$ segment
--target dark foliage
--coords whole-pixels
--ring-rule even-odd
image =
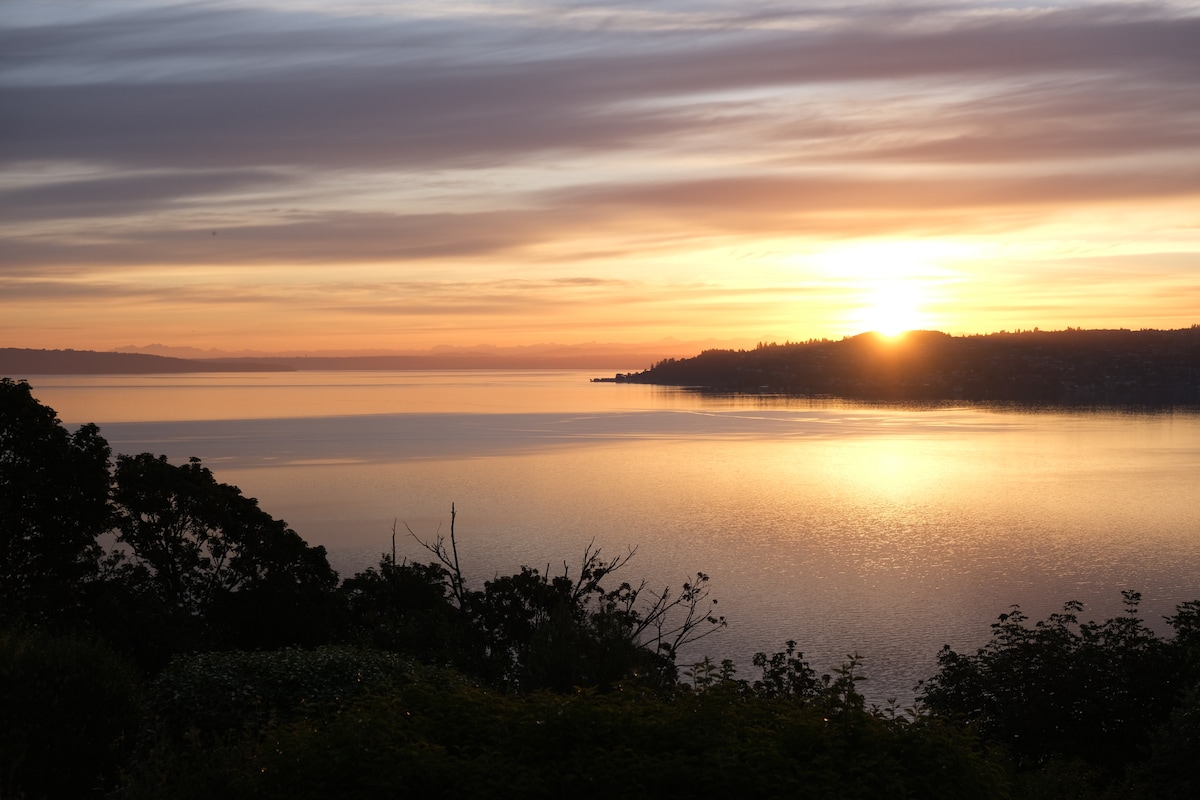
[[[34,399],[28,384],[0,377],[0,618],[25,619],[32,624],[59,623],[82,614],[80,585],[95,579],[101,548],[96,538],[111,526],[111,508],[108,502],[110,448],[95,425],[84,425],[72,434],[63,427],[53,410]]]
[[[272,518],[235,487],[218,482],[197,458],[176,467],[163,457],[145,454],[117,457],[114,496],[118,544],[109,579],[135,586],[143,602],[159,606],[181,625],[199,624],[222,645],[271,647],[311,641],[328,634],[336,576],[326,560],[324,548],[309,546],[283,522]]]
[[[449,538],[426,543],[435,563],[396,563],[394,555],[339,586],[321,548],[314,548],[195,460],[177,466],[151,454],[118,457],[115,467],[95,425],[70,434],[24,383],[0,382],[0,783],[0,797],[122,796],[128,798],[403,796],[640,797],[689,794],[749,797],[1051,797],[1192,798],[1200,788],[1193,770],[1200,757],[1200,601],[1180,605],[1169,621],[1175,637],[1160,639],[1137,617],[1138,593],[1126,592],[1126,613],[1103,623],[1080,622],[1078,603],[1034,625],[1016,608],[993,625],[992,641],[971,656],[942,650],[938,673],[920,688],[925,711],[866,708],[859,656],[819,678],[792,641],[780,653],[755,655],[758,680],[740,680],[732,662],[697,664],[677,673],[678,649],[724,627],[702,572],[675,591],[612,581],[635,553],[607,559],[589,544],[576,571],[528,568],[469,588],[459,567],[452,510]],[[350,646],[323,646],[340,635]]]
[[[195,459],[179,467],[151,454],[118,457],[114,470],[109,446],[93,424],[68,433],[52,410],[34,399],[29,384],[0,378],[0,618],[9,628],[36,627],[96,632],[152,669],[165,663],[171,653],[210,646],[275,647],[288,644],[315,644],[332,637],[337,619],[336,575],[329,566],[323,548],[309,546],[282,522],[273,519],[235,487],[220,483]]]
[[[701,387],[723,391],[765,391],[812,396],[830,396],[873,401],[923,401],[962,400],[1035,404],[1163,406],[1200,405],[1200,326],[1175,331],[1075,330],[1052,332],[1033,331],[958,337],[932,331],[913,331],[893,340],[871,333],[834,341],[761,345],[752,351],[711,350],[689,359],[668,359],[641,373],[616,376],[618,381]]]
[[[708,576],[698,572],[694,581],[684,582],[677,596],[668,586],[656,594],[643,582],[636,587],[624,581],[616,589],[606,590],[601,583],[626,565],[637,551],[606,560],[590,543],[583,553],[577,577],[572,577],[566,563],[560,576],[525,566],[516,574],[487,581],[481,591],[467,588],[458,559],[452,506],[449,542],[440,535],[432,542],[419,541],[437,558],[448,601],[470,629],[469,648],[456,665],[498,686],[518,691],[545,689],[568,691],[576,687],[608,688],[618,682],[635,678],[653,686],[671,686],[677,677],[675,657],[679,647],[718,631],[727,623],[713,611],[717,601],[709,597]]]
[[[697,616],[696,608],[707,598],[706,576],[685,584],[678,598],[668,590],[639,606],[639,596],[647,591],[624,582],[609,592],[599,582],[626,563],[628,558],[605,561],[590,548],[585,552],[577,579],[565,568],[561,575],[550,576],[535,568],[524,567],[517,573],[487,581],[481,590],[468,589],[457,572],[439,564],[395,563],[386,555],[378,566],[344,581],[343,588],[356,641],[418,658],[428,663],[449,664],[496,687],[523,692],[546,688],[566,693],[580,687],[609,688],[628,679],[658,686],[672,686],[676,673],[674,655],[675,637],[701,634],[724,625],[721,617]]]
[[[139,743],[138,755],[129,766],[121,796],[129,798],[197,800],[229,795],[236,776],[253,767],[254,753],[272,729],[293,724],[322,724],[348,711],[351,705],[367,695],[395,689],[416,680],[413,662],[380,650],[334,646],[311,649],[291,648],[274,651],[231,651],[199,653],[178,657],[148,685],[149,706],[152,716]],[[460,679],[428,668],[421,673],[428,679],[450,684]]]
[[[1193,800],[1200,795],[1200,770],[1196,769],[1200,761],[1200,682],[1194,682],[1171,711],[1167,721],[1153,730],[1147,744],[1143,749],[1149,752],[1148,759],[1137,765],[1135,785],[1146,787],[1146,795],[1157,800]]]
[[[143,691],[137,669],[106,646],[86,640],[33,631],[0,633],[0,746],[0,798],[29,798],[99,797],[119,784],[122,768],[132,752],[143,720]]]
[[[831,720],[820,709],[716,690],[661,696],[631,689],[608,693],[502,695],[465,685],[451,686],[417,682],[401,689],[364,699],[347,712],[321,723],[282,726],[263,742],[255,759],[234,781],[245,797],[458,797],[710,797],[899,798],[1002,797],[1002,772],[960,734],[933,721],[906,722],[855,711]]]
[[[752,663],[761,670],[762,676],[752,687],[755,693],[765,698],[779,698],[786,697],[813,698],[821,692],[822,684],[817,678],[815,670],[803,659],[803,654],[796,650],[796,642],[789,640],[784,651],[777,652],[769,656],[760,652],[753,657]]]
[[[484,636],[485,674],[504,685],[523,691],[544,688],[567,692],[575,687],[609,687],[620,680],[640,676],[659,676],[671,670],[673,661],[660,653],[642,646],[635,633],[637,621],[613,593],[607,592],[598,584],[602,577],[595,561],[585,562],[579,582],[564,574],[553,578],[525,566],[515,575],[499,577],[486,583],[482,592],[472,593],[468,605]]]
[[[204,741],[218,740],[231,734],[254,732],[279,721],[332,712],[365,692],[381,690],[411,681],[412,662],[381,650],[334,646],[311,649],[291,648],[267,651],[226,651],[199,653],[177,657],[151,684],[150,695],[159,733],[173,739],[199,736]]]
[[[1149,630],[1137,615],[1139,593],[1125,591],[1126,613],[1101,623],[1078,621],[1081,604],[1069,602],[1062,612],[1031,625],[1018,608],[999,617],[988,644],[969,656],[945,648],[938,656],[939,672],[920,688],[922,699],[931,712],[962,720],[984,739],[1004,745],[1021,769],[1060,769],[1063,764],[1079,764],[1088,779],[1101,785],[1117,784],[1133,765],[1164,758],[1163,747],[1175,752],[1166,761],[1184,755],[1177,750],[1190,748],[1192,761],[1198,756],[1194,710],[1197,681],[1196,626],[1200,605],[1185,603],[1171,620],[1178,634],[1166,641]],[[1173,726],[1192,742],[1163,734]]]
[[[352,639],[366,646],[409,655],[428,663],[455,664],[468,671],[478,671],[479,665],[474,655],[480,651],[481,641],[470,620],[451,600],[448,587],[448,572],[438,564],[397,563],[387,554],[376,568],[370,568],[345,580],[340,588],[345,600]]]

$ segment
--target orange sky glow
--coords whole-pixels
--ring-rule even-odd
[[[1200,3],[1001,3],[665,2],[652,5],[535,0],[478,4],[411,2],[13,2],[0,14],[0,347],[106,349],[134,345],[273,351],[411,350],[439,346],[708,341],[738,345],[925,328],[965,334],[1024,328],[1178,328],[1200,323]]]

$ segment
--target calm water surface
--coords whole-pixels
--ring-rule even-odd
[[[460,554],[475,581],[530,566],[573,564],[591,540],[611,554],[639,548],[625,578],[677,585],[699,570],[709,574],[730,628],[684,655],[735,659],[751,677],[750,656],[794,639],[817,670],[828,670],[854,650],[865,656],[869,698],[910,700],[915,681],[930,674],[941,645],[972,649],[986,641],[991,621],[1015,602],[1038,619],[1072,598],[1086,602],[1085,617],[1103,618],[1119,611],[1121,588],[1141,590],[1145,615],[1158,628],[1177,603],[1200,597],[1200,415],[887,407],[769,397],[711,398],[678,389],[588,382],[589,372],[442,372],[335,372],[146,376],[44,376],[31,379],[36,395],[70,425],[94,420],[118,453],[153,451],[180,460],[199,455],[223,482],[235,484],[312,543],[324,545],[343,576],[371,565],[390,547],[393,522],[400,521],[399,554],[424,560],[426,555],[404,532],[405,524],[426,538],[448,530],[450,504],[457,504]]]

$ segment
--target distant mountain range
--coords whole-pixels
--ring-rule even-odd
[[[751,350],[708,350],[693,358],[664,360],[644,372],[617,375],[609,381],[697,387],[708,391],[777,393],[886,401],[970,401],[1081,405],[1200,406],[1200,327],[1176,330],[1099,330],[1033,331],[957,337],[934,331],[914,331],[895,338],[867,333],[837,341],[824,340],[802,343],[762,344]]]
[[[546,359],[557,362],[571,361],[576,363],[612,360],[614,366],[629,366],[630,362],[650,364],[663,358],[701,352],[712,348],[745,346],[749,342],[728,340],[683,341],[667,338],[652,342],[631,343],[591,342],[571,344],[547,343],[513,346],[482,345],[464,346],[442,345],[424,349],[382,348],[370,349],[280,350],[272,351],[257,349],[226,350],[171,346],[159,344],[129,345],[112,348],[112,352],[150,354],[177,358],[210,360],[255,359],[417,357],[422,358],[485,358],[511,360],[527,363],[535,359]]]
[[[47,350],[12,348],[0,348],[0,375],[16,379],[30,375],[59,374],[145,374],[168,373],[290,371],[296,367],[259,360],[242,359],[195,360],[144,354],[88,351],[84,350]]]
[[[16,378],[48,374],[133,374],[223,372],[254,372],[356,370],[517,369],[625,369],[638,364],[650,364],[680,352],[700,352],[705,343],[661,342],[647,345],[542,345],[523,347],[436,348],[425,351],[298,354],[230,353],[153,345],[143,348],[128,347],[115,352],[0,348],[0,375]]]

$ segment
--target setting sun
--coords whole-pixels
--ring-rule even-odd
[[[908,330],[934,328],[943,322],[932,309],[945,300],[947,284],[961,267],[975,255],[974,248],[963,242],[877,239],[871,241],[834,245],[810,257],[806,264],[819,268],[828,284],[835,291],[844,310],[837,323],[843,335],[874,331],[890,337]]]
[[[864,299],[864,304],[858,308],[852,318],[857,332],[874,331],[890,337],[906,331],[930,327],[927,318],[922,312],[922,293],[915,281],[887,281],[876,286]]]

